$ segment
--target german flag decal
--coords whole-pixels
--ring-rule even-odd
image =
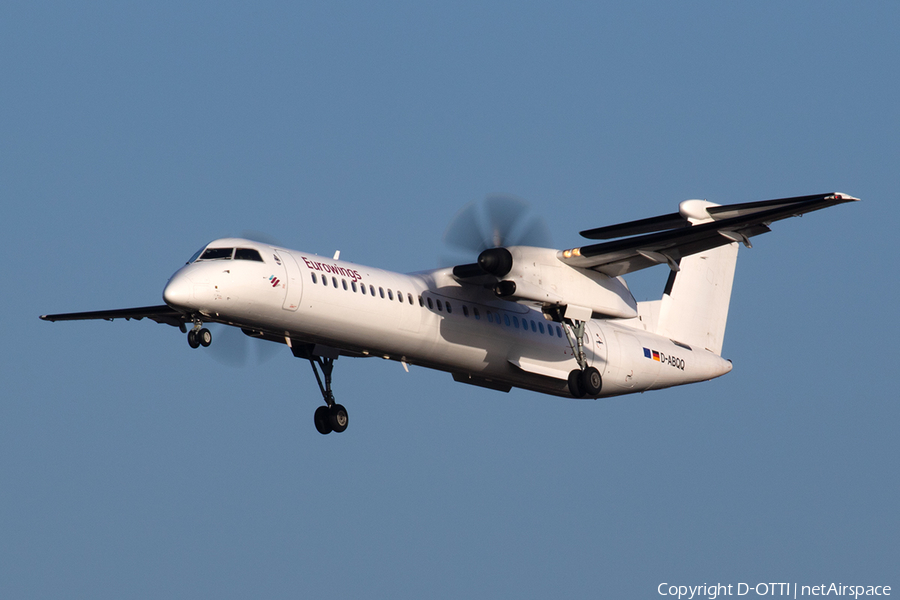
[[[671,355],[666,355],[654,350],[643,348],[644,357],[659,362],[664,363],[681,370],[685,368],[685,360]]]
[[[658,362],[660,361],[660,354],[658,351],[647,349],[649,348],[643,348],[643,352],[645,357],[646,358],[654,360]]]

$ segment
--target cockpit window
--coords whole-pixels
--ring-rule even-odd
[[[233,248],[207,248],[201,255],[198,260],[230,259],[232,258]]]
[[[187,262],[186,264],[188,264],[192,263],[199,258],[199,257],[205,248],[205,246],[204,246],[194,253],[191,257]]]
[[[254,261],[263,262],[263,260],[257,250],[250,248],[237,248],[235,252],[234,259],[237,260],[250,260]]]

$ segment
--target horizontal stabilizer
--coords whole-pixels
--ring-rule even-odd
[[[769,226],[772,222],[859,199],[843,194],[831,193],[767,201],[717,206],[709,204],[704,208],[710,219],[693,225],[660,230],[675,223],[674,214],[600,229],[602,237],[616,231],[622,234],[651,231],[645,234],[558,252],[558,259],[571,266],[593,269],[610,276],[618,276],[666,262],[672,267],[685,257],[738,241],[749,245],[749,238],[770,231]],[[587,230],[595,235],[598,230]]]
[[[690,224],[679,212],[665,215],[608,226],[581,231],[580,235],[588,239],[612,239],[661,231],[689,226]]]

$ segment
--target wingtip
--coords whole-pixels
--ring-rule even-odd
[[[860,198],[857,198],[845,193],[839,193],[837,192],[833,194],[835,199],[844,201],[845,202],[856,202],[860,201]]]

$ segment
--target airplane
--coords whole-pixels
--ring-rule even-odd
[[[240,328],[247,336],[286,345],[294,356],[310,362],[324,403],[314,411],[314,426],[322,434],[345,432],[349,421],[347,409],[336,401],[332,388],[333,363],[340,357],[376,357],[451,373],[455,381],[506,392],[515,387],[568,398],[602,398],[705,381],[730,373],[733,364],[721,355],[739,244],[751,248],[750,238],[768,232],[773,222],[859,199],[840,192],[726,205],[700,200],[683,200],[675,213],[582,231],[583,238],[602,241],[564,250],[524,245],[503,245],[502,235],[485,244],[474,263],[404,274],[340,260],[339,252],[330,258],[243,238],[218,238],[200,249],[166,282],[162,305],[125,309],[42,315],[43,321],[147,319],[179,328],[192,348],[211,346],[212,334],[203,324],[218,323]],[[637,303],[622,276],[660,264],[671,269],[661,299]]]

